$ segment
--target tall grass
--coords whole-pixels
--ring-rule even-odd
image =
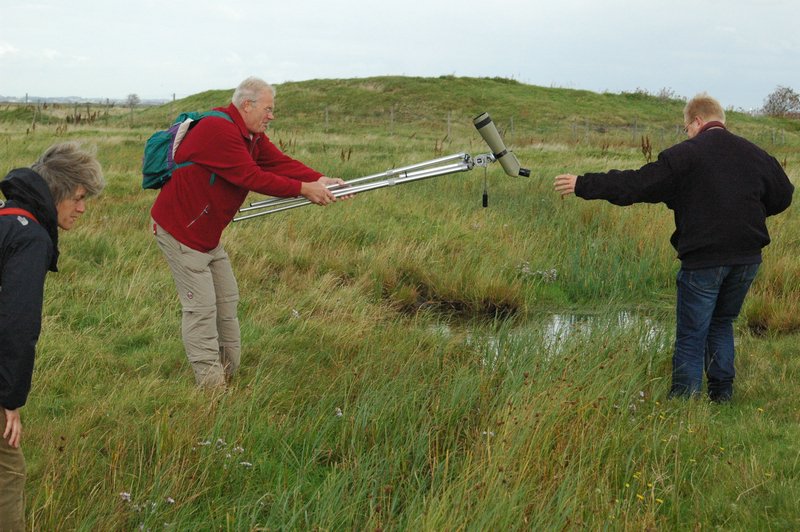
[[[17,110],[0,111],[0,159],[5,169],[30,164],[46,146],[65,137],[96,144],[110,185],[72,232],[62,234],[60,272],[47,277],[45,316],[32,392],[24,413],[29,522],[40,530],[289,530],[680,529],[794,529],[800,526],[798,452],[798,298],[797,219],[793,209],[769,221],[773,241],[739,322],[737,397],[729,406],[666,401],[671,352],[676,261],[668,242],[673,220],[664,206],[617,207],[555,196],[552,175],[643,165],[639,133],[649,135],[656,151],[672,143],[683,103],[635,95],[613,95],[532,87],[506,80],[442,79],[382,78],[292,83],[278,86],[279,117],[269,135],[291,154],[326,173],[347,179],[456,152],[486,153],[470,118],[489,110],[532,177],[511,179],[495,167],[486,171],[490,207],[480,208],[485,176],[482,169],[373,192],[324,208],[307,207],[232,225],[223,236],[240,284],[243,361],[241,372],[228,392],[213,394],[197,391],[180,342],[180,311],[169,272],[149,232],[149,209],[155,194],[140,189],[139,163],[144,139],[179,112],[226,104],[231,91],[210,91],[167,106],[120,117],[64,129],[43,120],[32,134]],[[730,124],[783,159],[793,180],[798,178],[798,124],[731,113]],[[784,132],[773,146],[773,130]]]

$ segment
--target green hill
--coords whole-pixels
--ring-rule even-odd
[[[550,128],[568,122],[603,124],[615,126],[647,125],[666,128],[680,124],[684,101],[663,98],[638,92],[616,94],[529,85],[503,78],[473,78],[446,76],[435,78],[386,76],[355,79],[330,79],[276,84],[278,116],[305,124],[320,120],[326,110],[331,114],[346,116],[355,123],[382,118],[394,110],[394,119],[402,123],[422,123],[440,120],[449,113],[458,118],[472,117],[485,110],[505,119],[514,117],[516,122],[532,128]],[[140,113],[141,120],[159,120],[165,109],[199,111],[229,103],[233,89],[205,91],[166,105],[145,110]],[[796,132],[800,130],[800,121],[748,116],[734,111],[728,119],[747,124],[762,123]]]
[[[525,131],[547,131],[571,123],[599,128],[605,127],[674,128],[680,124],[683,101],[635,92],[616,94],[529,85],[503,78],[472,78],[448,76],[429,78],[385,76],[355,79],[328,79],[276,84],[278,120],[291,121],[293,128],[318,127],[327,113],[328,118],[347,123],[356,128],[384,120],[390,115],[397,124],[424,124],[443,121],[449,115],[454,122],[471,118],[485,110],[503,121],[513,120],[515,126]],[[135,124],[159,127],[181,112],[203,110],[229,104],[233,89],[206,91],[159,106],[136,109]],[[800,120],[754,117],[740,112],[729,112],[729,122],[751,129],[766,128],[779,129],[794,133],[800,132]],[[0,122],[33,121],[34,106],[8,105],[0,108]],[[38,121],[48,123],[58,119],[58,105],[40,111]],[[121,123],[130,120],[128,114],[118,110],[111,120]]]

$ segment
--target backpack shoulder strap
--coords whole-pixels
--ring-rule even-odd
[[[223,118],[233,123],[232,119],[227,113],[220,111],[213,110],[203,113],[183,113],[176,119],[173,125],[176,128],[174,138],[171,156],[174,158],[176,152],[180,144],[188,132],[200,119],[211,116]],[[184,163],[178,167],[188,164]]]
[[[233,123],[233,119],[226,112],[215,110],[211,110],[201,114],[199,118],[205,118],[203,117],[213,116],[223,118],[232,123]]]
[[[171,129],[175,127],[175,132],[171,150],[171,157],[173,160],[179,146],[186,135],[197,123],[200,119],[212,116],[216,117],[223,118],[232,123],[234,122],[228,113],[216,110],[211,110],[203,113],[191,112],[183,113],[176,118]],[[193,164],[190,160],[183,163],[175,164],[175,168],[179,168]],[[210,177],[210,184],[213,185],[216,178],[216,174],[212,173]]]
[[[216,117],[223,118],[232,123],[234,122],[228,113],[221,111],[215,110],[211,110],[206,112],[199,114],[195,120],[195,122],[203,118],[212,116]],[[212,186],[215,183],[216,175],[217,174],[211,173],[209,182]],[[182,164],[192,164],[187,162]],[[193,126],[195,124],[191,124],[189,127]]]
[[[28,211],[24,209],[13,207],[5,207],[0,209],[0,216],[20,215],[25,217],[31,219],[38,224],[38,220],[33,214]]]

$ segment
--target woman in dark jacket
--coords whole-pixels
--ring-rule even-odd
[[[0,408],[0,492],[0,530],[24,530],[24,501],[25,461],[20,447],[22,427],[19,410],[25,403],[30,389],[36,344],[40,333],[45,276],[48,271],[57,271],[58,247],[58,229],[69,230],[85,209],[85,200],[100,193],[105,185],[100,165],[93,154],[82,149],[78,143],[68,142],[51,146],[32,167],[12,170],[0,183],[0,188],[7,201],[0,200]]]

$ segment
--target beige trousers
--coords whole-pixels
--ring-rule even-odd
[[[24,488],[26,476],[26,469],[24,457],[21,449],[9,446],[7,440],[1,437],[6,425],[5,410],[0,406],[0,532],[21,532],[25,530],[24,517]]]
[[[171,269],[182,307],[182,336],[187,357],[193,369],[197,385],[204,387],[224,386],[237,370],[240,363],[241,348],[240,331],[237,313],[239,293],[229,258],[221,244],[207,253],[196,251],[180,243],[162,228],[153,222],[156,239]]]

